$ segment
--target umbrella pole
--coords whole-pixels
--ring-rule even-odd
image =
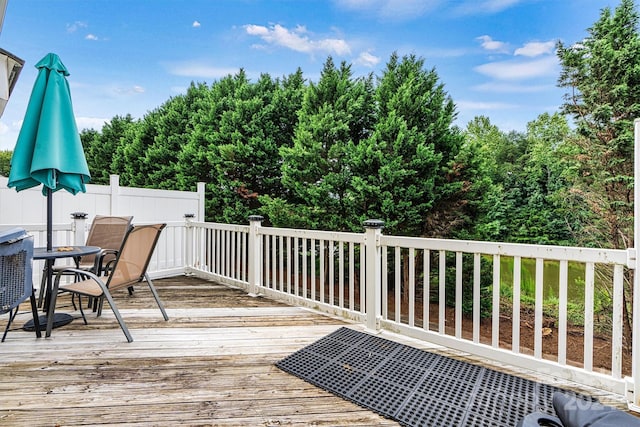
[[[53,222],[52,215],[53,217],[52,210],[52,189],[47,187],[47,251],[52,251],[52,220]]]
[[[47,252],[52,252],[52,221],[53,223],[52,214],[52,189],[46,186],[47,202]],[[53,266],[53,260],[48,258],[45,262],[46,284],[47,290],[43,307],[46,313],[48,310],[50,299],[50,292],[52,288],[53,272],[52,268]]]

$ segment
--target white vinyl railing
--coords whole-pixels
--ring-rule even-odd
[[[544,372],[624,395],[632,381],[623,361],[632,356],[623,350],[624,289],[635,265],[634,250],[613,250],[385,236],[380,221],[367,221],[364,234],[262,227],[260,217],[252,217],[249,226],[243,226],[187,221],[187,272],[242,287],[252,294],[261,294],[293,304],[309,307],[364,323],[372,330],[385,329],[497,361]],[[610,291],[610,315],[594,312],[595,300],[601,298],[598,286]],[[611,354],[604,360],[594,361],[594,342],[610,342]],[[568,347],[569,335],[583,335],[581,348]],[[582,320],[578,325],[569,322],[568,313],[579,314]],[[551,311],[545,302],[550,298],[555,302]],[[549,289],[550,276],[557,287]]]

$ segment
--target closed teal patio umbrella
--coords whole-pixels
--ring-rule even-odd
[[[85,184],[91,178],[74,116],[69,85],[67,79],[69,72],[56,54],[49,53],[35,65],[38,71],[21,129],[12,155],[8,186],[20,191],[41,185],[43,194],[47,197],[47,251],[52,251],[52,202],[54,192],[64,189],[73,194],[86,191]],[[56,327],[72,320],[72,316],[55,314]],[[47,285],[50,289],[52,278],[52,261],[47,259]],[[45,325],[47,318],[43,316],[40,320],[41,329]],[[24,329],[33,327],[28,322]]]
[[[50,52],[34,66],[39,70],[12,157],[8,185],[19,191],[38,186],[43,184],[43,194],[47,196],[47,249],[51,251],[52,215],[52,193],[61,189],[65,189],[74,195],[86,191],[85,184],[91,179],[73,112],[69,85],[67,79],[69,72],[56,54]]]

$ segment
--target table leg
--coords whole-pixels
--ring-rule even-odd
[[[47,307],[47,324],[45,337],[50,337],[52,328],[53,328],[55,308],[58,290],[59,281],[55,281],[52,287],[52,268],[47,268],[48,271],[47,274],[48,287],[50,291],[50,294],[48,300],[49,303]],[[52,267],[49,264],[48,267]]]

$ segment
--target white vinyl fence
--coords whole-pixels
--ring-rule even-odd
[[[119,176],[113,174],[110,178],[110,185],[86,184],[87,193],[79,193],[74,196],[66,191],[58,191],[53,194],[53,224],[57,227],[63,227],[71,222],[71,214],[75,212],[87,213],[89,223],[95,215],[132,215],[135,222],[161,222],[182,221],[187,214],[192,215],[198,220],[204,221],[204,198],[205,188],[204,183],[198,183],[197,192],[164,190],[141,188],[122,187],[119,183]],[[43,195],[41,186],[18,192],[13,188],[8,188],[8,178],[0,176],[0,226],[28,224],[46,224],[46,199]]]
[[[198,183],[197,192],[192,192],[123,187],[119,186],[119,176],[113,175],[110,179],[110,186],[87,184],[87,192],[73,195],[65,191],[59,191],[53,194],[53,246],[83,245],[94,215],[122,215],[133,216],[133,224],[167,223],[167,227],[162,232],[149,267],[151,277],[163,277],[184,273],[185,259],[184,247],[185,217],[204,221],[204,183]],[[17,192],[12,188],[7,187],[8,179],[0,176],[0,230],[16,227],[23,228],[33,235],[35,247],[46,246],[46,198],[39,187]],[[34,284],[40,284],[42,268],[38,265],[34,265]],[[86,215],[73,215],[80,212]]]

